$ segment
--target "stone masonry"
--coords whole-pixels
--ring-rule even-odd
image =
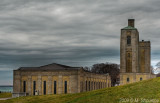
[[[76,93],[94,90],[103,88],[110,87],[111,85],[111,80],[109,75],[107,73],[106,75],[98,74],[93,73],[85,71],[83,68],[79,67],[72,67],[54,63],[52,64],[51,64],[39,67],[22,67],[16,70],[14,70],[13,94],[22,93],[26,93],[29,95],[36,95],[55,94],[74,93]]]
[[[129,19],[128,22],[128,26],[122,29],[121,30],[120,48],[120,85],[122,85],[135,82],[152,78],[155,78],[155,74],[154,76],[151,72],[150,66],[151,58],[150,60],[151,54],[151,50],[150,41],[143,41],[145,40],[139,41],[139,33],[137,29],[137,28],[134,27],[134,19]]]

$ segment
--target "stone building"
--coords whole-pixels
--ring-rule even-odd
[[[153,78],[156,76],[151,73],[151,67],[150,69],[151,63],[151,46],[150,41],[143,41],[145,40],[139,41],[139,34],[138,29],[134,27],[134,19],[129,19],[128,22],[128,26],[122,29],[121,30],[120,48],[120,85],[126,84],[148,79]]]
[[[109,87],[111,86],[111,80],[109,75],[108,74],[104,75],[101,74],[97,74],[85,71],[82,67],[72,67],[54,63],[48,65],[37,67],[22,67],[16,70],[14,70],[13,91],[13,97],[15,97],[20,94],[26,93],[29,95],[36,95],[55,94],[72,93],[76,93],[88,91],[99,89]]]

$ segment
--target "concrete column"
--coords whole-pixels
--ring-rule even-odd
[[[94,90],[96,90],[96,81],[94,79]]]
[[[133,74],[133,78],[134,80],[132,81],[136,82],[136,73]]]
[[[48,86],[48,93],[46,94],[53,94],[52,91],[52,76],[48,76],[48,84],[47,82]]]
[[[123,74],[120,74],[120,85],[123,85]]]
[[[63,92],[63,84],[62,75],[59,75],[58,78],[58,94],[62,94]]]
[[[80,73],[78,73],[78,77],[77,86],[78,89],[77,92],[80,93]]]
[[[98,82],[96,80],[96,91],[98,88]]]
[[[32,77],[30,76],[28,76],[28,91],[29,95],[32,95]]]
[[[104,88],[104,80],[102,83],[102,88]]]
[[[97,88],[97,81],[95,79],[95,91]]]
[[[91,90],[93,90],[93,79],[91,82]]]
[[[72,93],[72,88],[71,90],[72,86],[72,76],[69,76],[69,93]]]
[[[86,78],[85,83],[85,91],[87,91],[88,90],[87,85],[88,87],[87,80]]]
[[[38,76],[37,81],[38,85],[37,83],[38,87],[38,89],[37,87],[38,91],[38,95],[42,95],[42,76]]]
[[[21,76],[19,75],[14,75],[14,79],[13,86],[14,87],[13,90],[14,93],[18,93],[22,91],[20,91],[21,87]]]
[[[85,79],[86,77],[84,75],[83,80],[83,92],[87,91],[86,90],[85,83]]]
[[[78,81],[78,78],[81,78],[76,75],[71,75],[71,77],[70,77],[70,82],[71,82],[70,88],[71,87],[71,93],[77,93],[78,92],[78,90],[80,90],[80,86],[77,85],[80,85],[80,80]],[[79,89],[77,89],[79,87]],[[79,82],[79,83],[78,82]]]

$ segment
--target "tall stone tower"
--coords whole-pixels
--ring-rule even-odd
[[[134,27],[134,19],[128,19],[128,26],[122,29],[121,30],[120,50],[120,85],[127,84],[127,83],[131,83],[139,81],[144,80],[155,77],[156,76],[151,74],[150,65],[150,41],[146,41],[142,40],[143,41],[139,42],[139,34],[138,30]]]

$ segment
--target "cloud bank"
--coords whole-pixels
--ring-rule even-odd
[[[6,74],[9,81],[12,81],[12,70],[22,66],[38,66],[55,62],[55,63],[59,63],[74,66],[91,66],[92,64],[104,62],[113,62],[119,64],[120,60],[119,50],[120,46],[120,29],[127,26],[127,19],[131,18],[135,18],[135,25],[138,29],[140,34],[140,40],[151,40],[152,56],[152,65],[154,65],[159,61],[160,53],[159,43],[160,33],[160,6],[160,1],[156,0],[136,0],[132,1],[124,0],[26,0],[1,0],[0,7],[0,70],[0,74]],[[0,84],[8,84],[8,82],[5,82],[5,77],[1,76]]]

